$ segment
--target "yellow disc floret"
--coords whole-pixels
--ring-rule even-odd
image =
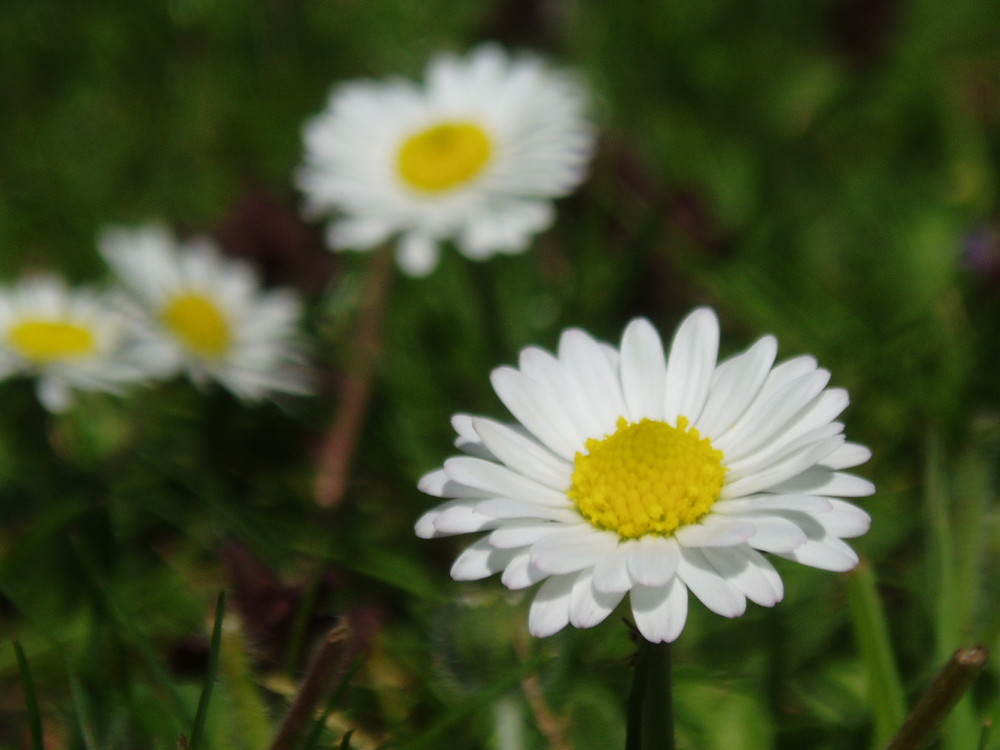
[[[707,514],[720,495],[726,470],[722,464],[723,453],[717,449],[681,416],[676,427],[664,422],[645,419],[631,424],[623,417],[618,420],[616,433],[600,439],[591,439],[586,442],[587,453],[577,453],[569,496],[574,500],[583,516],[595,527],[615,532],[623,538],[633,539],[652,534],[667,536],[683,525],[694,523]]]
[[[59,320],[43,320],[24,320],[9,328],[7,337],[9,346],[27,360],[40,364],[76,359],[90,355],[96,350],[96,341],[92,331],[81,325]]]
[[[470,122],[455,121],[438,124],[409,137],[402,145],[398,153],[397,166],[399,175],[408,186],[420,192],[429,193],[438,193],[450,190],[470,181],[481,173],[491,158],[493,145],[489,137],[482,127]]]
[[[204,357],[213,358],[221,356],[228,350],[231,342],[230,327],[226,316],[216,303],[207,296],[195,292],[176,295],[163,309],[162,318],[165,324],[181,343],[195,354]]]

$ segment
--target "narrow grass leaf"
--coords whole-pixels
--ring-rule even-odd
[[[928,441],[925,475],[925,500],[930,519],[930,560],[933,567],[931,573],[937,584],[935,599],[931,604],[935,613],[936,661],[945,663],[958,645],[969,638],[967,631],[977,588],[977,571],[981,533],[981,513],[973,515],[981,501],[975,498],[963,499],[961,506],[953,500],[968,491],[979,492],[982,488],[965,486],[971,481],[975,485],[975,466],[965,462],[960,471],[951,471],[947,465],[940,439],[935,433]],[[965,750],[978,742],[979,728],[969,697],[964,697],[952,711],[946,722],[942,745],[945,750]]]
[[[849,575],[847,588],[849,607],[856,638],[866,670],[868,679],[868,697],[871,703],[875,725],[875,745],[881,747],[895,735],[906,716],[906,706],[905,695],[894,656],[886,614],[877,589],[875,575],[867,560],[863,562]]]
[[[243,629],[239,624],[238,618],[229,617],[223,630],[220,657],[220,673],[232,711],[232,720],[229,724],[229,740],[233,749],[249,750],[266,747],[273,733],[268,711],[253,672]]]
[[[27,659],[19,641],[15,640],[12,643],[15,653],[22,685],[24,690],[25,700],[32,740],[32,750],[44,750],[45,746],[42,721],[34,682]]]
[[[207,718],[208,708],[218,672],[224,614],[226,599],[226,593],[223,589],[218,596],[215,611],[215,619],[208,660],[208,666],[202,691],[199,701],[189,743],[191,750],[200,750]]]

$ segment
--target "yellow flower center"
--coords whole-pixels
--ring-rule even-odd
[[[635,539],[649,534],[670,535],[681,526],[694,523],[707,514],[720,495],[726,471],[722,464],[723,452],[712,447],[711,441],[689,426],[688,419],[681,416],[676,427],[663,422],[644,419],[637,423],[630,423],[623,417],[618,420],[616,433],[601,439],[591,439],[586,442],[587,454],[577,453],[569,496],[574,500],[583,516],[595,527],[615,532],[623,538]]]
[[[231,344],[230,326],[224,313],[214,301],[206,296],[196,293],[179,294],[171,300],[162,311],[162,318],[165,324],[184,345],[198,355],[205,357],[218,357],[225,353]]]
[[[482,127],[470,122],[455,121],[438,124],[409,137],[403,144],[398,152],[397,165],[399,175],[408,186],[420,192],[438,193],[450,190],[470,181],[481,173],[491,158],[493,145],[489,137]]]
[[[97,342],[91,330],[83,326],[61,320],[24,320],[11,327],[8,332],[8,344],[19,354],[27,360],[41,364],[84,357],[96,351]]]

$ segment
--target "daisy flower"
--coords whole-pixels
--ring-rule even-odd
[[[0,290],[0,377],[22,374],[37,376],[37,395],[43,406],[51,412],[62,412],[72,404],[72,390],[119,392],[125,384],[143,379],[143,373],[136,360],[128,356],[128,323],[108,298],[88,289],[70,290],[61,279],[50,275],[38,275],[24,280],[14,287]]]
[[[440,242],[452,238],[462,254],[479,261],[497,253],[521,253],[533,235],[549,226],[554,217],[551,199],[566,195],[581,182],[593,145],[593,130],[583,116],[586,98],[582,87],[570,75],[550,69],[539,59],[527,55],[512,57],[494,43],[477,47],[465,58],[443,53],[429,62],[423,87],[402,80],[353,82],[335,87],[325,110],[305,127],[305,164],[296,176],[310,215],[341,214],[328,230],[328,244],[335,249],[367,250],[398,234],[397,261],[411,275],[426,275],[437,265]]]
[[[298,343],[297,321],[301,313],[298,299],[289,291],[261,292],[256,275],[247,264],[223,258],[213,244],[203,239],[178,244],[165,230],[152,226],[135,230],[113,229],[104,233],[99,242],[103,256],[131,293],[143,356],[161,378],[185,372],[198,386],[215,379],[243,400],[259,400],[270,392],[306,393],[309,389],[300,367],[304,359]]]
[[[798,356],[774,367],[777,340],[767,335],[744,352],[717,364],[719,326],[714,312],[701,307],[681,322],[667,355],[655,328],[643,318],[628,324],[618,350],[572,328],[562,334],[556,355],[534,347],[523,350],[517,367],[501,367],[492,372],[492,385],[519,425],[464,415],[453,417],[458,447],[469,455],[451,458],[419,482],[423,492],[450,499],[418,520],[416,533],[425,538],[472,532],[489,532],[459,556],[450,571],[455,580],[475,580],[502,572],[502,583],[515,590],[543,582],[530,608],[529,629],[536,636],[549,636],[568,624],[588,628],[604,620],[628,593],[636,627],[649,642],[668,642],[678,638],[687,617],[689,591],[711,610],[729,618],[743,614],[748,599],[763,606],[774,606],[783,596],[782,580],[763,552],[826,570],[846,571],[859,560],[843,539],[861,535],[869,528],[869,515],[839,498],[873,494],[871,482],[841,471],[867,461],[870,450],[845,441],[842,424],[834,420],[849,403],[845,390],[827,387],[830,375],[810,356]]]

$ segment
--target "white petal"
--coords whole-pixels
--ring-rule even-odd
[[[64,381],[58,378],[44,376],[39,378],[36,385],[36,394],[43,407],[50,412],[58,414],[67,411],[72,403],[72,391]]]
[[[583,522],[578,513],[570,508],[555,508],[525,501],[505,498],[491,498],[478,501],[475,506],[477,512],[498,519],[546,519],[570,525],[575,525]]]
[[[525,520],[504,521],[502,526],[493,531],[489,538],[491,544],[498,548],[516,548],[529,546],[548,534],[564,528],[562,525],[544,520],[527,519]]]
[[[821,540],[810,540],[792,552],[779,555],[805,565],[825,570],[843,572],[850,570],[858,564],[859,560],[856,553],[844,542],[834,537],[828,537]]]
[[[772,336],[766,336],[758,341],[747,351],[720,364],[713,375],[712,385],[704,408],[696,425],[701,434],[714,440],[721,434],[732,427],[761,389],[777,353],[777,340]]]
[[[466,453],[489,460],[499,460],[484,444],[473,426],[473,416],[465,414],[454,414],[451,419],[451,423],[457,434],[455,441],[456,447]]]
[[[709,550],[705,552],[707,559],[720,575],[731,583],[749,599],[757,604],[770,607],[782,600],[784,591],[780,576],[770,563],[759,553],[746,547],[737,546]]]
[[[401,236],[397,246],[396,260],[400,270],[411,276],[418,277],[426,276],[437,266],[440,252],[438,243],[435,239],[419,233],[410,232]]]
[[[503,570],[515,556],[516,552],[512,550],[497,550],[490,545],[488,539],[480,539],[460,554],[453,564],[451,570],[451,577],[457,581],[480,580]]]
[[[714,312],[708,308],[698,308],[686,317],[679,326],[672,342],[667,366],[664,408],[664,420],[673,425],[679,416],[685,416],[694,424],[700,415],[707,396],[717,359],[719,335],[719,324]]]
[[[438,497],[464,498],[477,497],[485,498],[490,497],[490,493],[460,484],[450,479],[443,469],[438,469],[423,476],[418,483],[418,488],[423,492]]]
[[[605,620],[623,598],[625,592],[609,593],[596,590],[593,585],[593,571],[584,569],[579,575],[573,587],[570,603],[570,621],[575,627],[582,628],[592,627]]]
[[[521,434],[507,426],[495,421],[476,417],[473,422],[476,432],[493,455],[509,467],[546,486],[562,492],[568,488],[572,474],[572,466],[529,437]]]
[[[422,515],[415,525],[415,533],[422,538],[435,538],[443,536],[473,532],[496,526],[496,521],[491,517],[484,516],[478,513],[473,509],[478,500],[468,500],[460,499],[450,501],[436,507]]]
[[[675,641],[682,631],[687,617],[688,607],[687,587],[675,576],[667,585],[654,588],[637,585],[630,591],[630,602],[636,626],[644,638],[653,643]]]
[[[348,249],[365,250],[373,247],[385,241],[393,231],[394,227],[391,223],[380,218],[362,217],[351,217],[340,220],[329,225],[326,235],[326,240],[331,249]]]
[[[823,461],[823,465],[836,470],[847,468],[851,468],[865,463],[871,458],[872,454],[871,450],[865,446],[853,443],[845,443],[840,449]]]
[[[815,514],[816,519],[820,521],[828,533],[841,538],[854,538],[867,533],[871,525],[871,517],[867,512],[850,503],[835,499],[830,499],[833,509],[833,513],[827,514]]]
[[[576,428],[557,407],[546,399],[544,389],[521,372],[509,367],[501,367],[494,370],[491,375],[491,382],[497,394],[514,417],[544,444],[559,456],[568,461],[573,461],[577,451],[584,447],[576,440]]]
[[[598,437],[613,433],[618,419],[626,414],[626,409],[620,381],[606,350],[586,333],[577,329],[569,329],[560,337],[558,355],[568,377],[576,379],[584,393],[600,428],[590,437]]]
[[[434,526],[434,522],[439,512],[435,509],[425,513],[419,518],[414,527],[414,531],[419,538],[428,539],[434,538],[440,536]]]
[[[876,492],[875,485],[868,480],[850,474],[833,471],[821,465],[816,467],[812,467],[793,477],[770,487],[770,492],[786,494],[813,494],[826,496],[855,497],[870,496]]]
[[[728,461],[736,461],[772,441],[784,426],[822,392],[829,380],[829,372],[825,370],[815,370],[799,378],[783,388],[774,392],[766,399],[757,399],[732,428],[713,442],[713,446],[724,452]]]
[[[791,510],[811,513],[824,512],[829,512],[833,507],[827,498],[810,495],[776,495],[762,494],[730,500],[718,500],[712,507],[712,513],[729,514],[740,514],[748,512],[754,512],[780,510]]]
[[[550,353],[537,347],[527,347],[520,352],[519,361],[520,371],[534,382],[542,397],[565,418],[566,423],[572,426],[574,444],[582,447],[588,438],[594,435],[594,425],[588,403],[578,384],[567,378],[559,361]]]
[[[540,570],[530,562],[530,554],[526,551],[518,553],[507,565],[501,578],[502,583],[510,589],[517,590],[529,587],[548,577],[548,574]]]
[[[843,443],[843,436],[838,436],[798,449],[780,461],[759,472],[738,479],[731,483],[726,483],[720,494],[721,499],[730,499],[767,490],[784,493],[788,490],[778,490],[779,485],[814,465],[832,452]]]
[[[570,502],[565,494],[543,485],[502,465],[478,458],[467,456],[448,458],[443,465],[447,475],[456,482],[488,492],[495,496],[524,500],[554,507],[564,507]]]
[[[608,593],[619,593],[627,591],[634,583],[629,573],[628,562],[632,541],[621,544],[602,558],[594,567],[594,585],[597,590]]]
[[[675,532],[675,537],[682,546],[691,548],[710,547],[722,547],[742,544],[754,534],[754,526],[739,520],[723,519],[706,520],[702,523],[683,526]]]
[[[620,372],[623,392],[630,421],[637,422],[643,419],[662,420],[664,405],[664,385],[666,381],[666,361],[661,340],[655,328],[646,319],[637,319],[630,323],[623,334],[621,346]]]
[[[541,587],[533,600],[529,613],[529,632],[536,637],[545,637],[553,634],[564,628],[569,622],[569,609],[573,586],[578,576],[572,574],[553,577],[549,578]]]
[[[853,538],[863,535],[869,530],[871,523],[871,518],[864,510],[844,501],[830,498],[831,509],[827,512],[811,513],[805,514],[786,511],[786,517],[794,523],[801,523],[801,516],[806,515],[813,522],[819,525],[822,531],[815,531],[810,535],[816,538],[831,536],[842,538]]]
[[[594,565],[617,547],[618,539],[615,534],[598,530],[585,524],[564,528],[546,535],[533,544],[530,551],[532,562],[539,568],[551,574],[562,574],[571,573]]]
[[[758,450],[747,454],[737,460],[730,462],[727,455],[726,462],[727,469],[726,480],[734,483],[737,479],[762,472],[783,461],[794,452],[803,448],[842,434],[844,425],[839,422],[831,422],[791,439],[789,435],[784,433],[778,434],[770,444],[761,446]]]
[[[674,577],[680,555],[676,541],[655,535],[647,535],[627,545],[627,566],[631,579],[641,585],[652,587],[663,586]]]
[[[677,574],[691,592],[710,610],[725,617],[736,617],[745,613],[746,597],[715,570],[708,561],[702,550],[682,548]]]
[[[774,516],[764,515],[757,518],[750,516],[740,517],[755,527],[755,532],[746,543],[751,547],[758,550],[775,553],[783,553],[792,551],[800,547],[807,542],[807,534],[799,525],[785,518]]]

